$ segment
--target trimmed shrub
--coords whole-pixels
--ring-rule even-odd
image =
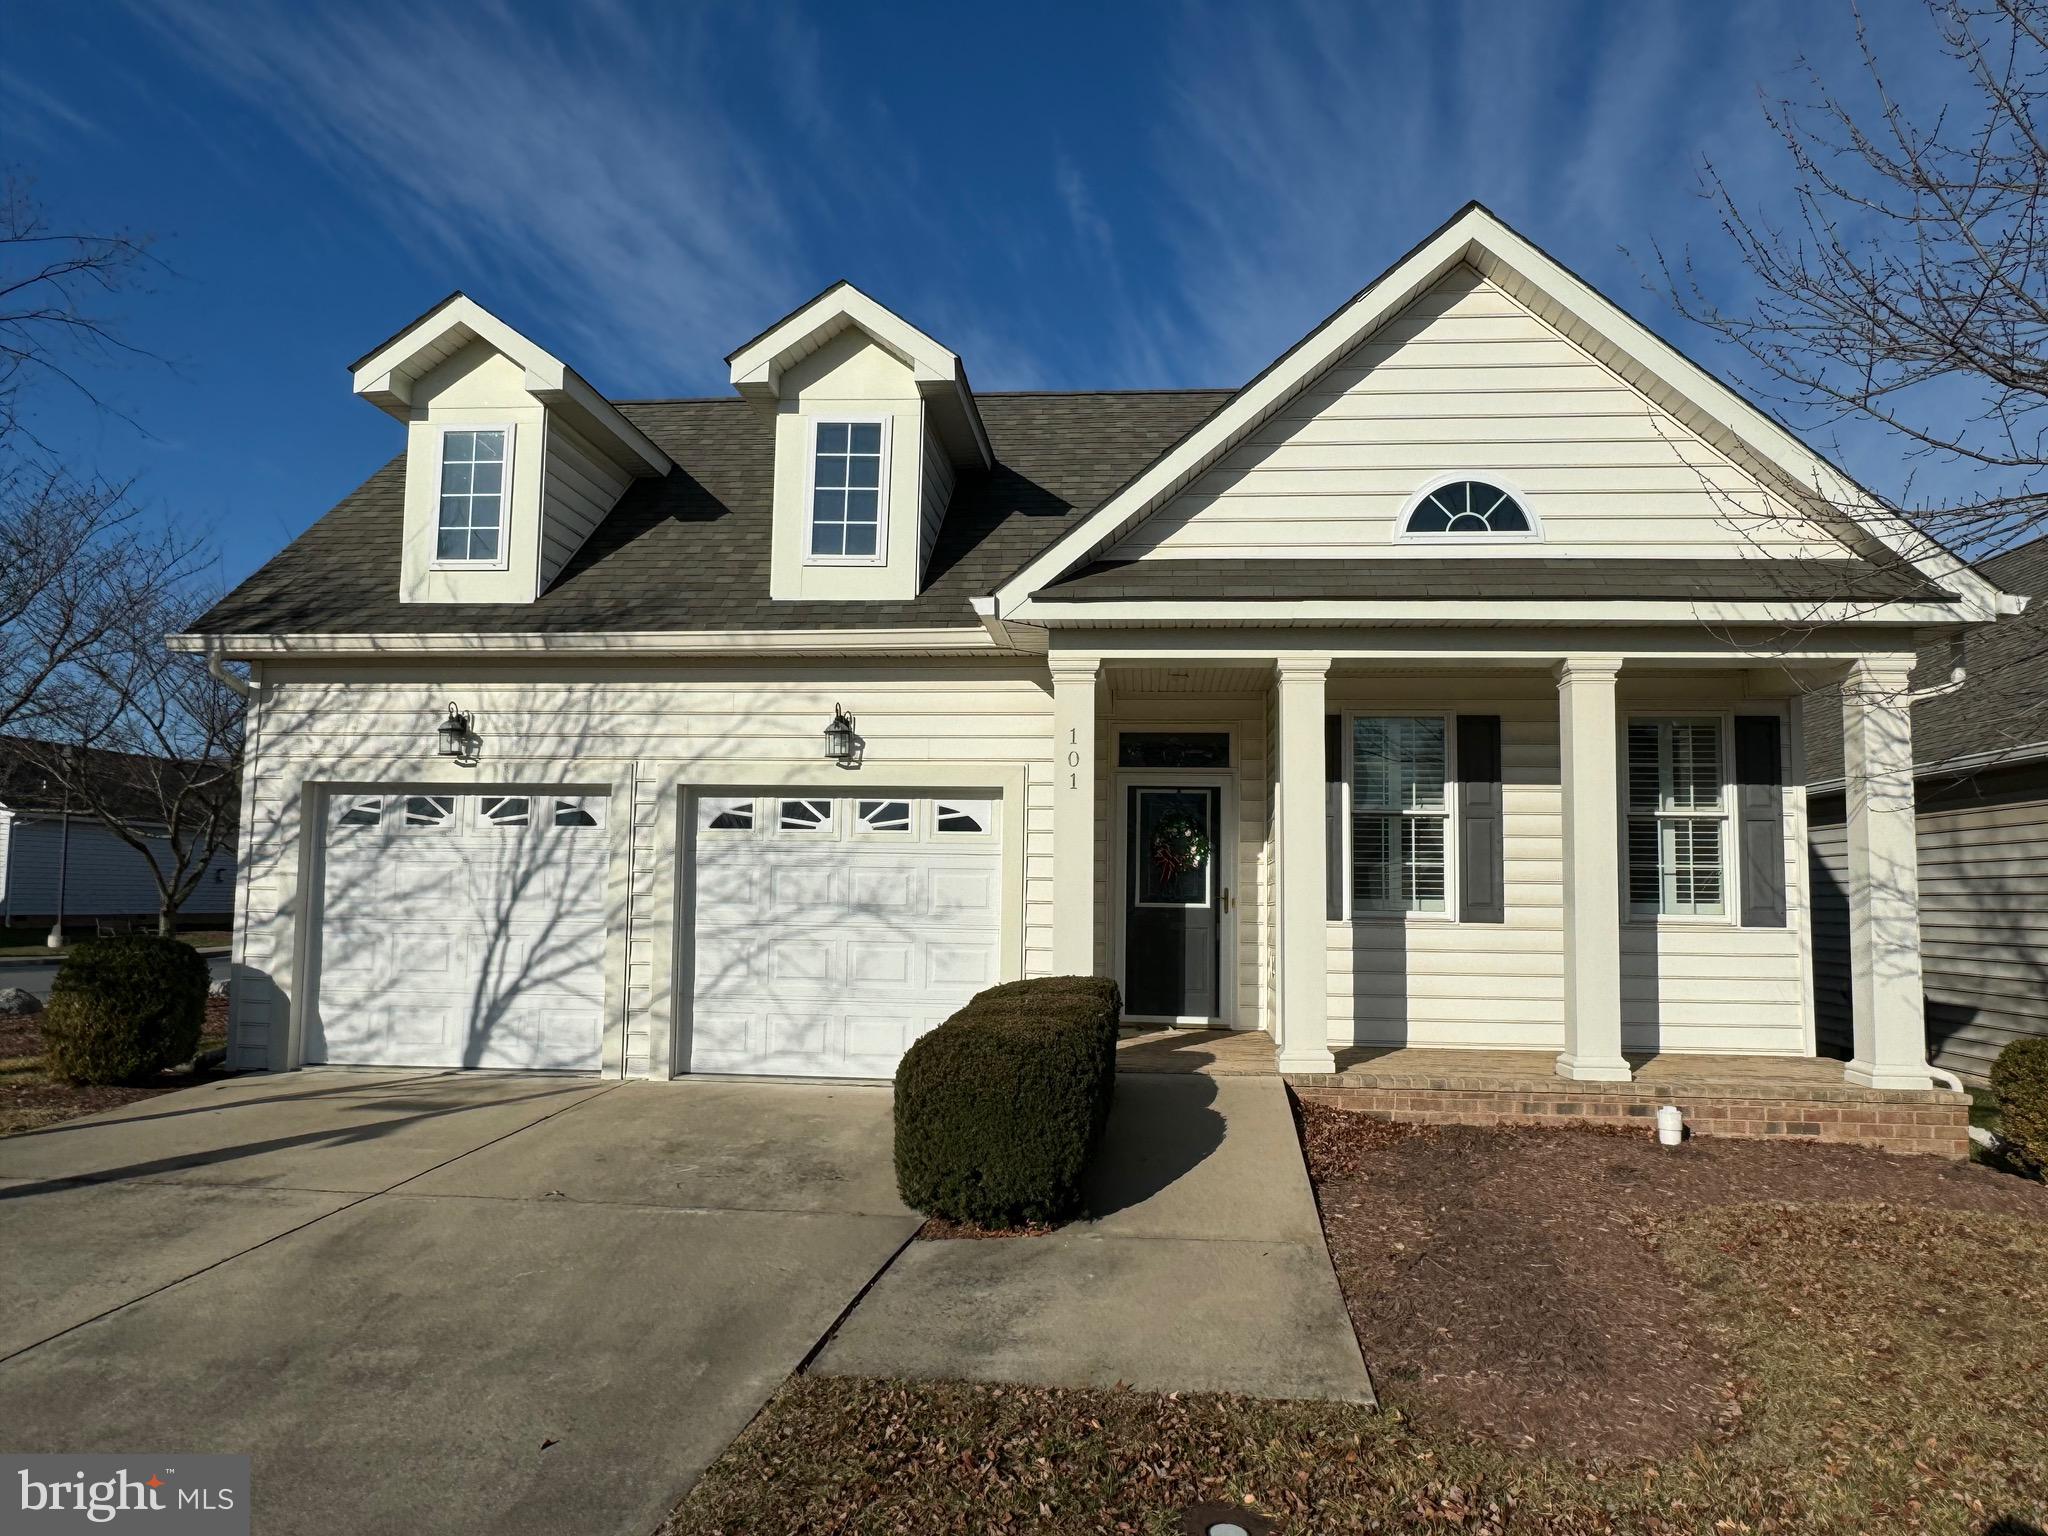
[[[47,1065],[58,1075],[76,1083],[103,1084],[133,1081],[190,1060],[196,1051],[204,1019],[209,973],[207,962],[189,944],[153,935],[137,935],[81,941],[66,952],[41,1021]]]
[[[1082,1173],[1103,1131],[1114,1086],[1116,1025],[1122,1004],[1115,983],[1094,978],[1056,977],[1005,984],[978,995],[947,1021],[915,1042],[897,1069],[895,1099],[895,1159],[899,1190],[906,1203],[927,1214],[988,1229],[1059,1220],[1077,1208]]]
[[[1992,1067],[1988,1080],[2000,1106],[2000,1138],[2009,1156],[2037,1177],[2048,1177],[2048,1036],[2017,1039],[2003,1048]]]

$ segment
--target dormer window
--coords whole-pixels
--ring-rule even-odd
[[[1459,542],[1470,540],[1538,540],[1541,536],[1538,526],[1516,494],[1494,482],[1454,477],[1425,487],[1416,497],[1397,526],[1397,538],[1404,541]]]
[[[446,430],[443,435],[435,564],[442,566],[503,566],[505,558],[504,522],[511,429],[507,428]]]
[[[814,424],[813,471],[808,557],[814,563],[879,563],[885,546],[884,512],[886,476],[886,422],[881,419],[818,421]]]

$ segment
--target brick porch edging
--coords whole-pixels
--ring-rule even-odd
[[[1780,1094],[1716,1083],[1679,1080],[1623,1083],[1581,1083],[1493,1077],[1424,1077],[1411,1074],[1348,1073],[1284,1075],[1299,1100],[1414,1124],[1529,1125],[1640,1122],[1646,1136],[1658,1107],[1673,1103],[1683,1111],[1688,1130],[1701,1136],[1793,1137],[1959,1159],[1968,1157],[1969,1096],[1940,1088],[1923,1091],[1820,1087]]]

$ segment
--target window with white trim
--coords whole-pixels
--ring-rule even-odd
[[[408,828],[430,828],[442,826],[452,822],[455,799],[451,796],[411,795],[404,798],[403,825]]]
[[[337,819],[337,826],[348,827],[376,826],[382,823],[384,799],[381,795],[350,796]]]
[[[871,562],[881,559],[882,502],[884,490],[884,424],[878,420],[859,421],[817,421],[814,426],[812,496],[808,550],[812,560]]]
[[[1398,538],[1428,542],[1454,542],[1469,539],[1531,540],[1540,537],[1540,530],[1519,499],[1507,489],[1487,481],[1472,479],[1455,479],[1424,490],[1411,505],[1398,526]]]
[[[1723,720],[1715,717],[1630,719],[1627,729],[1627,849],[1630,916],[1724,916],[1727,912],[1727,794]]]
[[[435,560],[439,565],[497,565],[503,560],[504,511],[510,430],[447,429],[441,437],[441,472]]]
[[[887,799],[875,800],[863,799],[856,803],[857,829],[866,833],[889,835],[908,835],[912,830],[912,809],[909,801],[902,799]]]
[[[985,834],[992,828],[992,802],[984,800],[954,801],[935,801],[934,828],[937,835],[962,835]]]
[[[553,825],[562,828],[594,828],[602,826],[605,800],[595,797],[571,797],[554,799]]]
[[[699,827],[705,831],[728,832],[751,831],[755,825],[755,804],[751,798],[703,797],[698,804]]]
[[[529,826],[531,818],[531,801],[526,796],[483,796],[479,801],[480,815],[485,822],[497,828],[519,828]]]
[[[1445,913],[1448,909],[1448,870],[1447,723],[1442,716],[1357,716],[1351,723],[1351,890],[1354,913]]]
[[[777,830],[784,832],[831,834],[833,828],[833,804],[831,800],[786,799],[779,802]]]

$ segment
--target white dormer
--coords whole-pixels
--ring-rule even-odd
[[[732,383],[741,395],[773,411],[776,417],[771,596],[778,599],[908,599],[918,595],[959,468],[988,468],[993,459],[961,360],[949,349],[842,281],[728,357]]]
[[[667,457],[576,372],[458,292],[350,367],[356,393],[408,425],[401,596],[408,603],[530,603],[544,590],[636,478],[662,476],[671,468]]]

